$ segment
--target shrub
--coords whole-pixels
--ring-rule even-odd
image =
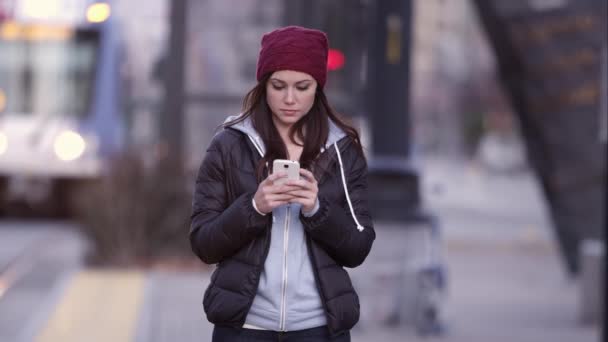
[[[88,187],[76,196],[77,200],[75,211],[85,235],[91,244],[87,259],[88,263],[107,266],[141,266],[178,259],[189,263],[194,260],[188,241],[189,220],[191,204],[191,184],[188,175],[179,168],[172,167],[169,161],[157,167],[146,167],[136,154],[131,153],[120,157],[112,162],[108,173],[98,182]]]

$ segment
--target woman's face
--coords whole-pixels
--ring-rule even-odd
[[[273,117],[273,121],[277,129],[288,128],[298,121],[308,113],[312,107],[315,99],[317,84],[316,80],[309,74],[301,72],[288,70],[281,70],[273,73],[270,77],[266,85],[267,102],[271,110]]]

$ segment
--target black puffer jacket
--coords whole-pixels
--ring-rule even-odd
[[[207,151],[196,180],[191,220],[190,239],[193,251],[203,262],[218,265],[211,277],[211,282],[204,295],[203,303],[208,320],[214,324],[241,327],[244,323],[248,312],[256,293],[270,242],[271,215],[260,216],[252,206],[252,199],[258,186],[255,174],[255,168],[260,157],[253,144],[244,133],[227,127],[215,136]],[[357,227],[345,195],[338,156],[334,148],[329,148],[320,155],[313,169],[318,183],[320,208],[312,217],[300,215],[307,237],[307,243],[320,295],[325,308],[329,330],[335,335],[353,327],[359,318],[359,301],[348,274],[343,267],[356,267],[362,263],[370,251],[375,235],[366,200],[367,194],[367,165],[350,138],[346,137],[338,142],[346,183],[356,218],[362,227]]]

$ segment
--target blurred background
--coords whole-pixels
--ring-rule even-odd
[[[240,113],[243,95],[255,85],[255,69],[262,34],[291,23],[325,30],[330,40],[327,93],[332,104],[360,130],[370,168],[370,199],[378,238],[365,264],[349,271],[361,299],[361,320],[352,332],[352,341],[599,341],[602,334],[605,281],[605,207],[607,116],[607,2],[603,0],[150,0],[146,1],[32,0],[0,0],[0,341],[210,341],[212,327],[206,320],[200,303],[213,268],[194,259],[187,240],[191,198],[196,171],[217,128],[227,116]]]

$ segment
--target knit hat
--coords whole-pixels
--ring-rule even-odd
[[[297,26],[287,26],[267,33],[263,36],[257,66],[257,80],[260,81],[267,73],[282,70],[290,70],[302,72],[309,74],[316,80],[321,88],[325,85],[327,76],[328,39],[325,33],[321,31]]]

